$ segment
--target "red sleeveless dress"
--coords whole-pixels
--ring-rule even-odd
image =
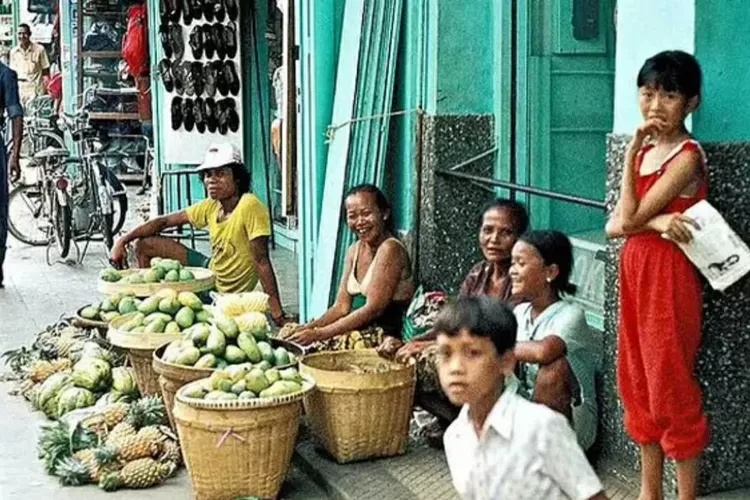
[[[625,411],[625,429],[638,444],[659,443],[667,456],[676,460],[685,460],[699,455],[707,445],[710,438],[707,420],[702,410],[702,393],[694,371],[701,338],[702,314],[702,286],[698,272],[677,245],[651,230],[628,237],[623,249],[620,262],[620,320],[618,342],[618,387]],[[646,146],[639,151],[636,160],[636,195],[639,201],[656,182],[674,158],[685,151],[699,151],[703,157],[703,179],[696,194],[690,197],[677,197],[666,206],[661,213],[681,213],[699,201],[706,198],[708,186],[705,171],[705,157],[699,143],[688,139],[667,157],[658,171],[647,175],[639,175],[643,155],[654,146]]]

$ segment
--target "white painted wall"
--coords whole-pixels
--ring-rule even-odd
[[[636,78],[642,64],[649,57],[663,50],[681,50],[694,53],[695,11],[695,0],[619,0],[617,4],[616,65],[613,132],[631,134],[641,120],[636,98]]]

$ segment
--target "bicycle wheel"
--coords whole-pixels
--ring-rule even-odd
[[[13,237],[26,244],[34,246],[45,246],[50,242],[52,231],[49,215],[45,202],[43,193],[37,185],[19,185],[10,192],[8,202],[8,228]]]
[[[61,258],[66,258],[70,250],[71,236],[71,219],[72,217],[70,203],[62,205],[56,193],[50,191],[49,195],[52,201],[53,213],[53,228],[57,246]]]
[[[34,133],[33,139],[29,133],[24,133],[21,146],[19,162],[22,168],[30,168],[36,166],[33,156],[36,152],[46,149],[50,147],[62,149],[66,148],[64,140],[62,136],[50,131],[40,131]],[[10,154],[13,144],[12,138],[6,143],[6,151]]]
[[[102,215],[102,231],[103,241],[108,251],[111,251],[114,244],[113,231],[113,214],[107,215]]]
[[[124,225],[126,217],[128,206],[127,194],[125,188],[115,174],[111,170],[107,169],[105,175],[105,181],[109,186],[114,194],[113,199],[112,234],[115,235],[119,233]]]

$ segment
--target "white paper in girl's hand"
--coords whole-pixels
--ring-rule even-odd
[[[723,291],[746,275],[750,270],[750,250],[744,241],[734,232],[721,215],[709,202],[701,200],[683,213],[694,220],[701,229],[697,230],[689,226],[693,238],[688,244],[678,244],[684,253],[706,278],[715,290]]]

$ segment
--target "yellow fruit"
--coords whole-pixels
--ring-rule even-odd
[[[113,491],[121,487],[138,489],[143,488],[148,488],[157,485],[172,474],[176,467],[174,463],[168,462],[159,462],[150,458],[142,458],[127,463],[120,471],[103,475],[100,481],[100,487],[108,491]]]
[[[141,458],[154,457],[159,455],[161,451],[161,436],[155,440],[152,436],[147,434],[141,435],[138,434],[126,437],[119,441],[116,447],[117,451],[117,456],[120,461],[127,462]]]
[[[117,468],[117,464],[113,463],[103,465],[98,463],[96,456],[96,451],[93,449],[85,449],[77,452],[72,456],[80,461],[88,468],[91,482],[99,482],[102,473],[107,472],[114,472]]]
[[[102,412],[102,415],[106,424],[109,429],[113,428],[117,425],[124,421],[128,411],[129,405],[128,403],[118,402],[106,406]]]
[[[171,462],[178,465],[182,462],[182,457],[180,448],[177,442],[170,439],[163,441],[162,446],[163,450],[159,460],[163,462]]]
[[[30,379],[34,382],[42,382],[44,381],[56,372],[55,368],[50,361],[39,360],[34,362],[29,371]]]
[[[116,448],[119,448],[122,441],[130,437],[134,437],[136,434],[135,428],[130,423],[122,422],[115,426],[107,437],[106,441],[106,445]]]

